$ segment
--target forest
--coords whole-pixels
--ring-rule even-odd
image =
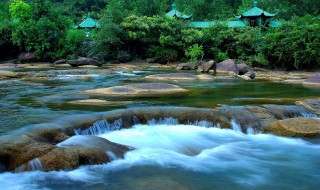
[[[144,59],[150,57],[156,58],[159,63],[166,63],[175,61],[196,62],[201,59],[212,59],[217,62],[230,58],[257,67],[292,69],[297,70],[319,68],[320,64],[320,15],[319,10],[320,0],[260,0],[258,7],[271,13],[278,13],[275,19],[281,21],[281,25],[275,28],[265,28],[263,33],[259,34],[257,27],[228,28],[225,24],[216,24],[208,28],[198,29],[189,26],[185,20],[165,16],[166,12],[170,11],[173,1],[162,0],[52,0],[12,0],[0,2],[0,60],[7,60],[16,58],[22,52],[33,52],[39,60],[52,61],[60,59],[74,59],[80,56],[93,58],[103,62],[117,59],[123,61],[134,59]],[[185,14],[192,14],[191,21],[228,21],[237,20],[233,15],[238,15],[252,8],[253,0],[175,0],[178,9]],[[91,31],[94,35],[86,38],[85,31],[73,28],[87,18],[88,14],[100,24],[101,28]]]

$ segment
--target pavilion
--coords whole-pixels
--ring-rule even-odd
[[[101,27],[101,25],[95,21],[95,20],[91,18],[90,14],[88,14],[88,17],[82,22],[78,25],[73,28],[78,29],[85,29],[86,31],[85,33],[86,37],[92,36],[92,32],[90,32],[94,29],[102,28]]]
[[[278,21],[271,21],[271,19],[277,15],[277,13],[273,14],[267,12],[259,8],[258,7],[258,3],[256,0],[253,4],[253,8],[252,8],[246,12],[238,16],[234,17],[240,20],[234,21],[193,21],[189,22],[189,26],[192,27],[201,29],[202,28],[207,28],[212,26],[217,23],[224,24],[226,24],[229,28],[240,27],[250,26],[253,27],[259,27],[259,32],[261,33],[265,27],[276,27],[278,26],[282,23]],[[190,19],[192,15],[186,15],[182,13],[176,9],[176,6],[173,2],[172,6],[172,10],[167,13],[166,15],[170,17],[178,18],[183,19]]]

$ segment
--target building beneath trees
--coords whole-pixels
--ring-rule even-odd
[[[212,26],[218,23],[221,24],[226,24],[229,28],[240,27],[250,26],[253,27],[259,27],[259,32],[262,32],[265,28],[270,27],[276,27],[278,26],[282,23],[278,21],[272,21],[271,19],[275,17],[277,13],[273,14],[265,11],[259,8],[258,7],[258,3],[259,2],[255,1],[252,8],[246,12],[238,16],[234,17],[240,20],[234,21],[193,21],[189,22],[189,26],[191,27],[198,28],[207,28]],[[192,15],[186,15],[182,13],[176,9],[176,6],[173,2],[172,8],[173,9],[166,14],[168,16],[177,18],[182,19],[190,19]]]
[[[91,18],[90,14],[88,14],[88,17],[82,22],[78,25],[73,28],[78,29],[83,29],[85,32],[86,37],[92,37],[93,35],[93,30],[96,29],[100,28],[101,26],[100,24],[95,21],[95,20]]]

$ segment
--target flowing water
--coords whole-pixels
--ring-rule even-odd
[[[202,127],[191,125],[159,125],[136,125],[131,129],[126,129],[105,133],[100,136],[111,141],[132,146],[135,150],[127,153],[124,159],[116,159],[110,163],[101,165],[87,166],[71,171],[64,171],[44,172],[38,171],[18,173],[1,173],[0,183],[1,189],[138,189],[257,189],[317,189],[320,185],[320,145],[311,143],[300,139],[292,139],[263,134],[249,135],[232,130]]]
[[[187,125],[180,125],[174,118],[159,121],[150,120],[146,126],[137,124],[131,129],[109,131],[110,128],[117,129],[121,121],[113,123],[106,123],[102,121],[95,123],[92,128],[85,131],[74,131],[79,135],[98,135],[111,141],[131,146],[137,149],[127,153],[124,159],[117,159],[112,152],[108,152],[115,160],[108,164],[88,166],[84,166],[71,171],[41,172],[42,167],[39,159],[35,158],[29,162],[30,168],[36,171],[17,173],[0,173],[0,189],[178,189],[317,189],[320,185],[320,145],[319,140],[307,141],[300,139],[286,138],[265,134],[258,134],[248,125],[246,134],[242,133],[239,124],[234,120],[230,121],[234,130],[221,129],[205,121],[201,121]],[[81,94],[83,90],[135,83],[137,79],[147,75],[169,72],[165,70],[154,70],[136,71],[131,74],[106,70],[94,70],[84,71],[76,69],[72,71],[58,70],[40,70],[36,72],[27,69],[19,70],[35,75],[42,72],[54,76],[48,79],[35,78],[4,80],[0,81],[0,135],[35,124],[47,123],[58,120],[62,117],[72,118],[79,114],[93,114],[114,109],[150,106],[183,106],[205,108],[214,108],[221,105],[293,104],[295,100],[300,98],[319,97],[320,90],[307,88],[297,85],[284,84],[258,80],[252,81],[245,81],[231,77],[220,77],[212,82],[171,82],[189,90],[189,93],[181,97],[141,98],[114,98],[98,97]],[[104,106],[96,105],[73,105],[69,101],[87,99],[94,98],[111,101],[125,101],[127,102]]]

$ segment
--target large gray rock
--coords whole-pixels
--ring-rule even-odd
[[[200,72],[210,72],[208,71],[214,69],[215,65],[215,62],[212,60],[210,60],[210,61],[202,63],[199,65],[198,70]]]
[[[226,60],[217,64],[216,65],[216,71],[217,73],[232,74],[238,74],[239,72],[237,65],[235,61],[231,59],[227,59],[229,60]]]
[[[249,68],[247,64],[241,63],[243,64],[238,64],[237,66],[239,73],[239,75],[243,75],[247,73],[248,71],[249,73]]]
[[[67,61],[67,64],[69,64],[74,67],[81,66],[90,65],[97,66],[101,66],[102,64],[101,62],[91,58],[84,57],[80,57],[76,60],[71,60]]]
[[[35,53],[27,52],[23,52],[18,56],[18,60],[22,62],[27,62],[34,61],[38,58],[33,54]]]

